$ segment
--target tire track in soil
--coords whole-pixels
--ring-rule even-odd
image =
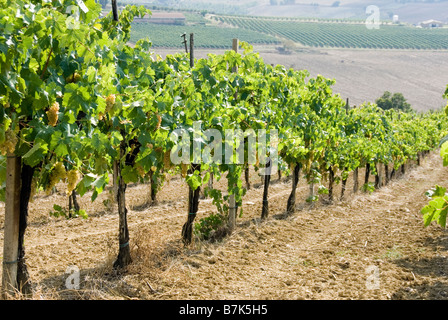
[[[188,274],[194,276],[204,286],[196,288],[193,281],[175,281],[171,291],[177,291],[176,295],[164,294],[163,298],[194,298],[190,292],[196,292],[196,297],[211,299],[228,299],[264,298],[297,299],[391,298],[402,277],[407,278],[410,274],[409,267],[404,271],[388,260],[381,259],[382,255],[394,251],[394,240],[398,241],[401,254],[413,260],[418,241],[425,241],[426,236],[440,235],[441,231],[436,227],[424,228],[418,209],[424,205],[426,200],[421,194],[436,183],[448,185],[448,176],[441,164],[440,157],[433,153],[425,159],[422,166],[409,170],[405,177],[393,181],[370,196],[365,194],[347,195],[347,200],[330,205],[316,204],[314,208],[297,211],[293,216],[280,220],[274,216],[283,213],[291,183],[274,182],[270,188],[270,216],[266,222],[259,223],[263,188],[253,188],[247,192],[243,204],[245,212],[243,218],[239,220],[236,232],[219,244],[205,244],[208,253],[191,254],[189,258],[173,269],[173,274],[167,273],[163,283],[170,283],[170,277],[186,277],[184,266],[188,266]],[[74,262],[84,268],[92,268],[105,259],[104,252],[110,252],[111,243],[119,241],[113,237],[118,233],[118,216],[115,214],[91,218],[87,221],[74,221],[79,225],[72,226],[64,220],[36,228],[29,227],[26,237],[27,254],[32,276],[39,281],[53,274],[62,274],[69,262]],[[149,227],[152,231],[164,228],[175,237],[180,237],[180,229],[184,219],[172,220],[186,216],[186,200],[179,200],[165,205],[151,207],[142,211],[129,210],[128,218],[131,237],[139,227]],[[379,266],[385,279],[383,287],[378,292],[370,292],[365,290],[365,267],[373,264]],[[215,209],[210,200],[200,200],[200,214],[205,214]],[[297,190],[297,199],[305,199],[309,188],[302,181]],[[200,261],[198,270],[190,268],[191,259]],[[432,280],[417,275],[419,285]],[[416,294],[412,288],[403,295]],[[210,251],[214,263],[203,263],[210,260]],[[144,298],[158,298],[158,295]]]
[[[73,241],[82,238],[100,236],[107,234],[118,233],[118,215],[115,214],[108,217],[91,218],[87,225],[82,224],[73,226],[67,225],[67,221],[58,222],[54,224],[47,226],[50,229],[56,229],[64,228],[64,231],[69,231],[71,235],[57,236],[52,240],[46,240],[45,243],[38,243],[42,240],[36,234],[36,230],[29,230],[27,236],[30,240],[27,245],[26,249],[31,249],[44,246],[53,246],[66,241]],[[128,209],[128,225],[129,229],[134,229],[140,225],[156,223],[162,220],[168,220],[178,218],[186,217],[186,207],[184,201],[178,201],[169,205],[170,206],[182,205],[183,213],[179,213],[173,212],[172,208],[167,207],[161,208],[157,205],[143,212],[139,212]],[[210,199],[201,199],[200,204],[201,210],[198,211],[198,215],[210,212],[215,208]],[[269,200],[278,198],[290,193],[290,190],[284,190],[268,197]],[[85,229],[95,229],[100,224],[100,230],[85,232]],[[261,203],[262,199],[257,198],[249,203]],[[43,228],[39,228],[37,233],[52,232],[47,230],[42,231]],[[154,212],[150,211],[157,211],[157,217],[153,217]],[[71,224],[69,219],[68,224]]]
[[[189,266],[189,270],[173,274],[173,278],[185,273],[185,282],[179,281],[174,290],[176,294],[167,298],[208,299],[447,299],[448,281],[442,274],[448,274],[448,265],[446,261],[447,233],[435,224],[424,228],[420,210],[427,202],[424,192],[436,184],[448,185],[448,171],[442,167],[440,157],[434,153],[426,158],[422,166],[409,170],[405,176],[396,180],[370,195],[360,193],[351,197],[351,200],[326,206],[319,206],[307,211],[297,211],[294,216],[284,220],[270,219],[265,222],[246,225],[222,243],[207,248],[214,253],[192,255],[185,263]],[[366,287],[369,274],[365,271],[372,266],[379,269],[380,288],[373,290]],[[277,206],[273,211],[281,211]]]

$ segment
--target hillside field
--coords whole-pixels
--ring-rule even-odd
[[[231,16],[212,16],[212,18],[226,25],[230,25],[245,30],[250,30],[289,40],[301,45],[311,47],[361,48],[396,49],[448,49],[448,28],[419,28],[403,25],[383,24],[379,24],[377,29],[367,27],[364,20],[353,22],[346,20],[316,20],[306,21],[300,19],[271,18]]]
[[[237,17],[210,15],[203,16],[193,12],[185,12],[186,26],[157,25],[146,23],[134,23],[130,41],[135,42],[140,38],[148,36],[153,44],[153,51],[162,56],[169,53],[184,52],[181,34],[195,33],[196,58],[204,57],[209,53],[220,53],[232,47],[232,38],[238,38],[255,46],[255,50],[269,63],[282,65],[296,69],[307,69],[313,77],[319,74],[337,80],[334,89],[344,98],[349,98],[351,104],[357,105],[367,101],[373,102],[386,91],[402,93],[415,110],[420,111],[439,108],[445,104],[442,94],[446,88],[448,69],[446,62],[448,58],[447,41],[448,29],[430,30],[417,29],[412,27],[381,25],[379,30],[369,30],[358,21],[354,24],[331,22],[307,22],[303,19],[287,18],[283,20],[270,18]],[[306,43],[306,39],[312,42]]]
[[[202,15],[196,12],[182,12],[185,16],[185,25],[156,24],[146,21],[134,22],[130,40],[135,43],[139,38],[149,37],[155,47],[165,47],[178,48],[182,46],[180,36],[184,33],[195,33],[198,39],[195,47],[202,48],[231,48],[228,43],[228,39],[237,38],[254,44],[281,44],[285,42],[293,42],[297,45],[313,48],[353,48],[376,49],[406,49],[429,50],[448,50],[448,28],[419,28],[404,24],[396,25],[389,22],[380,22],[377,29],[368,28],[365,23],[365,19],[358,20],[344,19],[287,18],[273,17],[224,15],[206,14]]]
[[[448,51],[384,50],[350,49],[316,49],[298,48],[288,54],[281,54],[272,46],[255,46],[255,49],[267,63],[284,65],[289,68],[308,70],[313,77],[319,74],[335,79],[334,91],[341,94],[342,98],[349,98],[350,105],[358,105],[366,101],[373,102],[382,95],[384,91],[401,92],[415,110],[422,111],[441,108],[446,102],[442,95],[446,87],[448,71]],[[206,57],[208,53],[219,53],[225,50],[198,49],[195,53],[196,57]],[[163,57],[182,50],[170,49],[154,48],[155,52]]]

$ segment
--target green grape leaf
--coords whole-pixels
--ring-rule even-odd
[[[448,141],[445,141],[441,146],[440,152],[440,156],[442,157],[443,162],[443,166],[448,166]]]
[[[137,182],[139,177],[138,171],[133,167],[129,166],[122,167],[121,174],[125,184],[131,183],[129,182]]]
[[[445,188],[440,188],[439,190],[433,193],[431,197],[433,198],[426,206],[421,209],[421,213],[423,214],[424,225],[429,226],[432,221],[436,221],[438,224],[444,228],[446,227],[446,221],[448,209],[448,197],[444,192],[441,196],[440,193]]]
[[[202,180],[200,175],[196,174],[196,172],[193,174],[191,174],[187,175],[186,180],[186,181],[193,191],[194,190],[195,190],[202,185]]]
[[[48,150],[48,146],[49,145],[38,142],[38,143],[34,144],[32,148],[25,154],[21,157],[24,159],[25,163],[33,167],[40,163],[46,154]]]

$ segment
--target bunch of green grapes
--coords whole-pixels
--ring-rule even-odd
[[[158,122],[156,126],[156,130],[158,130],[160,128],[162,120],[162,117],[158,114],[156,115],[157,117]]]
[[[9,130],[3,131],[4,135],[3,139],[0,140],[0,154],[4,156],[8,153],[14,153],[16,145],[18,141],[18,138],[14,131],[11,130],[11,129],[7,129]]]
[[[67,180],[67,187],[66,194],[69,195],[71,194],[76,187],[77,183],[81,176],[79,171],[76,169],[72,169],[68,171],[66,176]]]
[[[164,164],[165,171],[166,169],[167,171],[172,168],[172,165],[170,157],[170,153],[171,153],[170,151],[166,151],[164,154],[163,160]]]
[[[137,173],[138,171],[139,176],[143,178],[146,174],[146,173],[142,165],[138,164],[136,166]]]
[[[189,166],[188,164],[181,163],[181,174],[184,179],[187,175],[187,173]]]
[[[31,190],[29,202],[31,202],[31,204],[34,200],[34,196],[36,195],[37,191],[37,180],[34,176],[32,179],[31,186]]]
[[[81,75],[78,73],[76,72],[72,75],[71,75],[65,79],[66,83],[76,83],[81,80]]]
[[[48,118],[48,124],[53,127],[56,126],[58,120],[59,104],[58,102],[54,102],[53,104],[46,113]]]
[[[106,99],[106,110],[104,111],[108,112],[112,111],[114,106],[116,102],[116,98],[115,94],[110,94]]]
[[[54,166],[50,174],[48,186],[47,184],[46,188],[46,192],[49,193],[59,181],[64,180],[66,179],[67,175],[66,170],[62,162],[57,162]]]

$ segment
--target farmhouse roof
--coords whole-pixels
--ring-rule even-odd
[[[445,24],[441,21],[436,20],[432,19],[429,19],[431,20],[427,20],[420,23],[425,24],[430,24],[434,23],[441,24]]]
[[[180,19],[185,19],[185,18],[184,14],[176,12],[153,12],[150,18],[163,19],[171,18],[172,20],[173,18]]]

